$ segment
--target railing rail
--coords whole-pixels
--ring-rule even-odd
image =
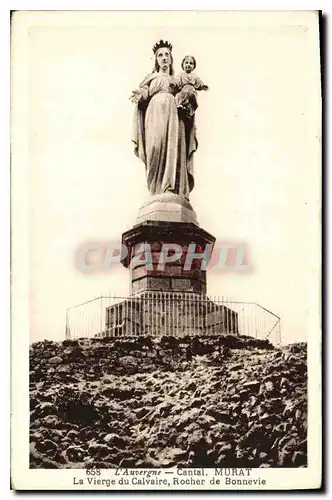
[[[191,292],[176,292],[150,291],[140,295],[125,297],[107,294],[95,298],[67,309],[66,314],[66,338],[86,338],[111,336],[118,337],[135,337],[143,335],[159,336],[164,335],[182,336],[191,335],[214,335],[223,334],[244,335],[261,339],[268,339],[274,344],[279,345],[281,341],[281,319],[277,314],[254,302],[247,302],[233,301],[224,296],[207,296]]]

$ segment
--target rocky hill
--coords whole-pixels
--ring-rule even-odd
[[[131,467],[305,467],[307,458],[307,377],[306,344],[295,344],[276,349],[266,341],[229,335],[216,337],[188,337],[177,340],[173,337],[129,339],[83,339],[60,342],[42,341],[30,346],[30,468],[79,468],[94,466],[102,468]]]

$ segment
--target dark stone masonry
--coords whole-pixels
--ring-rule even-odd
[[[211,251],[215,242],[215,238],[205,230],[192,223],[159,221],[148,221],[137,225],[122,235],[122,243],[128,250],[128,255],[123,262],[124,267],[129,267],[132,259],[139,252],[142,245],[148,245],[151,250],[151,269],[145,263],[131,270],[131,286],[133,294],[150,290],[175,291],[185,292],[190,291],[206,294],[206,270],[202,270],[202,258],[193,259],[189,269],[184,268],[188,251],[190,245],[194,245],[194,252],[202,256],[210,244]],[[166,263],[163,269],[158,268],[163,244],[177,244],[182,250],[182,256],[176,262]]]

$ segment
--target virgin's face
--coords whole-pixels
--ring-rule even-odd
[[[156,58],[160,68],[164,70],[166,70],[170,67],[171,63],[171,58],[170,51],[166,48],[162,48],[158,50]]]

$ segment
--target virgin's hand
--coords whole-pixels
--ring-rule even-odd
[[[136,90],[134,90],[129,98],[133,103],[138,103],[139,99],[140,101],[142,97],[140,92]]]

